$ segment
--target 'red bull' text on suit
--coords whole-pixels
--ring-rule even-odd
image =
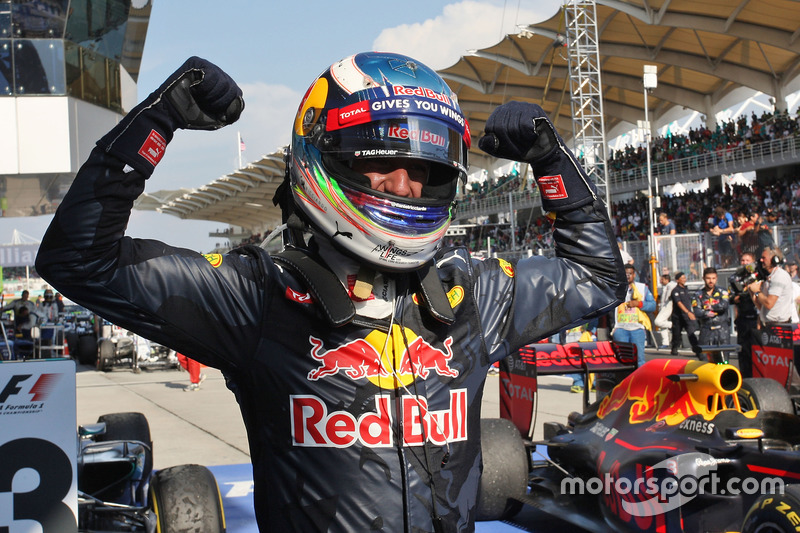
[[[395,285],[391,316],[379,319],[357,314],[345,324],[332,326],[324,305],[310,292],[306,282],[260,248],[244,247],[222,256],[208,256],[153,240],[132,239],[123,235],[135,199],[142,193],[148,176],[98,146],[81,169],[42,242],[36,269],[62,293],[114,323],[223,371],[239,403],[248,434],[253,465],[256,514],[261,531],[448,531],[473,531],[481,464],[479,422],[484,382],[490,365],[521,347],[615,307],[625,289],[621,263],[604,204],[599,200],[559,214],[554,222],[555,258],[535,256],[512,263],[500,259],[474,260],[464,248],[442,248],[434,259],[436,273],[455,317],[453,324],[432,317],[416,275],[384,273]],[[320,250],[312,244],[309,255],[323,254],[326,263],[339,258],[334,248]],[[441,523],[433,526],[432,506]]]

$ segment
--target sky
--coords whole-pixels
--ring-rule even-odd
[[[471,49],[485,48],[499,42],[507,33],[515,33],[517,27],[546,20],[555,14],[562,0],[519,0],[510,3],[499,0],[470,0],[448,3],[431,0],[408,0],[398,3],[352,0],[335,2],[328,0],[227,0],[223,2],[204,0],[154,0],[138,82],[139,100],[155,89],[192,54],[210,60],[228,72],[243,90],[245,109],[239,122],[215,132],[179,131],[167,149],[166,154],[147,184],[146,192],[199,187],[238,169],[238,133],[244,141],[243,163],[254,161],[289,143],[292,120],[302,97],[311,82],[333,62],[357,52],[375,50],[404,53],[436,69],[448,68]],[[206,253],[223,240],[208,237],[209,232],[228,227],[221,222],[185,221],[173,216],[151,212],[133,211],[127,232],[129,236],[158,239]],[[51,216],[0,219],[0,243],[10,243],[15,229],[24,234],[23,240],[40,240]]]

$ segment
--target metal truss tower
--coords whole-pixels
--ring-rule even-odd
[[[565,0],[564,6],[567,32],[571,98],[571,107],[573,119],[574,152],[582,157],[584,168],[595,183],[610,210],[610,192],[607,186],[608,175],[606,161],[607,146],[605,136],[598,32],[597,25],[596,5],[594,0]]]

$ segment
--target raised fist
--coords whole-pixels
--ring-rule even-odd
[[[244,107],[241,90],[229,75],[209,61],[192,56],[155,91],[128,113],[111,131],[98,141],[98,146],[145,175],[149,177],[162,158],[175,130],[180,129],[215,130],[232,123],[238,119]]]
[[[572,153],[565,145],[541,107],[535,104],[511,101],[495,109],[487,121],[484,134],[479,141],[479,147],[490,155],[501,158],[530,163],[542,197],[542,207],[545,211],[558,212],[573,210],[592,203],[597,197],[595,187],[580,164]]]
[[[558,143],[557,135],[552,125],[541,107],[535,104],[512,101],[497,107],[487,121],[484,134],[479,141],[479,147],[487,153],[495,157],[524,162],[533,162],[546,155],[554,149]]]
[[[237,121],[244,107],[241,90],[231,77],[216,65],[199,57],[191,57],[159,88],[181,118],[180,128],[204,130],[214,130]]]

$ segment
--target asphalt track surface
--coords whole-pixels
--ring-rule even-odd
[[[145,370],[138,373],[122,368],[102,373],[90,367],[78,365],[77,370],[77,424],[95,423],[100,415],[119,412],[141,412],[148,418],[153,442],[154,468],[159,469],[181,464],[201,464],[209,467],[216,477],[222,493],[229,533],[256,533],[252,495],[252,473],[245,429],[234,396],[226,387],[221,373],[214,368],[204,368],[206,378],[198,391],[185,392],[184,388],[189,382],[188,373],[181,370]],[[570,393],[571,379],[559,376],[540,377],[535,439],[541,438],[542,423],[548,421],[564,422],[571,411],[581,411],[581,395]],[[495,533],[519,531],[577,531],[574,527],[526,507],[513,524],[498,522],[480,522],[475,528],[480,533]],[[485,418],[499,417],[499,376],[488,375],[481,414]],[[648,351],[648,357],[668,357],[668,352]]]

